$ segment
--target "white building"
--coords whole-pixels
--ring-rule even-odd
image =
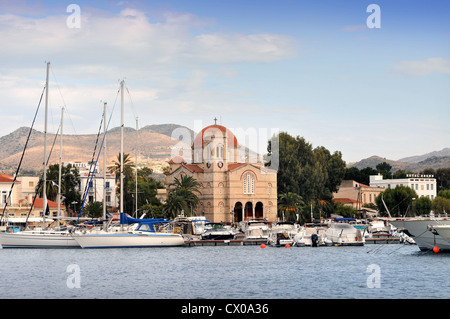
[[[436,186],[436,180],[433,175],[425,175],[413,174],[409,175],[405,178],[399,179],[388,179],[384,180],[382,174],[376,175],[370,175],[370,186],[373,187],[390,188],[394,188],[398,185],[406,186],[412,188],[417,193],[418,197],[425,196],[432,200],[436,197],[437,193]]]
[[[79,169],[80,181],[79,190],[83,196],[84,192],[89,181],[90,181],[90,185],[86,199],[88,203],[94,201],[103,202],[103,192],[105,188],[106,194],[106,206],[118,207],[118,200],[116,194],[116,187],[115,174],[107,172],[104,181],[104,177],[101,172],[100,174],[97,167],[91,181],[89,174],[90,163],[84,163],[76,162],[70,164],[75,165]]]

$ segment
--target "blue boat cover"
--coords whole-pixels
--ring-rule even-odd
[[[140,224],[138,228],[139,229],[141,225],[148,225],[150,229],[154,232],[153,224],[168,223],[169,223],[169,221],[162,218],[154,219],[155,218],[145,219],[139,219],[133,218],[122,212],[121,214],[120,212],[120,224],[132,224],[136,223]]]

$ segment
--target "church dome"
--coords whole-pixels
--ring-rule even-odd
[[[192,146],[194,148],[202,146],[205,146],[205,142],[212,137],[220,137],[227,138],[227,143],[228,147],[237,147],[238,145],[237,139],[235,135],[230,130],[225,127],[221,125],[214,124],[206,127],[199,133],[195,136],[194,142]]]

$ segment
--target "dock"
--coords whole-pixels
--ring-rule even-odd
[[[379,234],[373,234],[371,238],[366,238],[365,241],[366,244],[399,244],[402,242],[401,241],[400,237],[391,236],[393,235],[391,234],[386,233],[383,233]]]
[[[191,247],[192,246],[237,246],[256,245],[267,244],[267,239],[236,239],[230,240],[232,239],[228,240],[185,240],[185,246]]]

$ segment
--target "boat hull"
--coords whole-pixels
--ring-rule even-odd
[[[443,225],[450,225],[450,220],[442,219],[406,219],[404,220],[390,220],[389,222],[394,226],[400,229],[406,229],[419,248],[419,249],[423,251],[427,251],[432,250],[435,246],[439,247],[440,251],[450,251],[450,243],[444,240],[440,235],[434,234],[428,230],[428,226]]]
[[[450,243],[450,225],[437,225],[432,228],[436,231],[437,231],[438,235],[442,237],[443,239],[449,243]]]
[[[10,233],[0,233],[0,243],[3,248],[80,248],[79,244],[75,241],[69,233],[58,232],[54,233],[49,232],[29,231],[22,231],[24,232]]]
[[[177,234],[163,233],[150,233],[140,232],[136,233],[132,232],[122,233],[106,233],[86,234],[77,234],[73,236],[76,242],[83,248],[128,248],[151,247],[163,247],[184,246],[184,241],[182,236]]]

